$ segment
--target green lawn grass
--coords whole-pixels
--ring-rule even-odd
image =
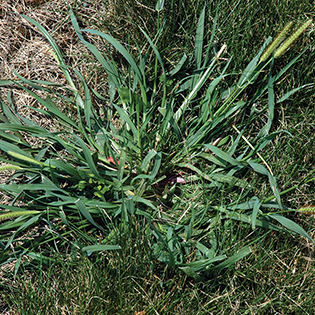
[[[122,132],[110,125],[109,130],[116,136],[109,146],[105,140],[104,156],[109,154],[126,167],[109,164],[100,154],[92,154],[95,147],[92,129],[97,127],[95,115],[88,102],[88,92],[64,101],[78,106],[79,126],[68,120],[49,103],[44,103],[64,125],[70,125],[75,134],[83,134],[81,141],[68,135],[60,139],[55,135],[48,135],[55,151],[30,150],[13,129],[17,138],[6,136],[15,146],[3,147],[9,156],[1,159],[13,163],[11,157],[18,157],[16,165],[26,171],[27,184],[34,184],[24,192],[27,211],[34,209],[45,212],[4,222],[1,227],[2,263],[22,263],[15,276],[9,273],[1,283],[3,313],[10,308],[17,314],[272,314],[312,314],[314,294],[313,244],[308,238],[282,231],[258,228],[260,222],[271,222],[276,208],[261,208],[255,223],[252,218],[253,208],[233,210],[229,205],[239,206],[255,196],[263,205],[265,200],[276,200],[268,178],[249,168],[238,170],[222,154],[215,167],[208,167],[214,156],[205,151],[206,160],[198,155],[204,144],[211,144],[225,131],[226,142],[220,144],[219,148],[247,161],[251,151],[244,138],[255,145],[262,127],[268,125],[268,96],[274,95],[276,101],[293,89],[314,82],[314,54],[312,44],[300,58],[273,86],[273,93],[267,96],[267,89],[251,108],[242,108],[237,117],[230,114],[215,128],[205,129],[209,134],[197,139],[198,130],[213,116],[220,116],[217,111],[199,110],[208,87],[205,83],[177,121],[178,130],[173,122],[163,110],[164,101],[174,100],[174,117],[189,91],[177,86],[184,78],[190,77],[192,86],[196,86],[195,76],[204,71],[201,66],[209,47],[209,61],[226,43],[227,53],[219,57],[211,76],[218,77],[227,65],[228,58],[232,58],[225,71],[233,75],[222,78],[219,93],[236,83],[247,65],[258,53],[268,36],[275,37],[288,22],[294,21],[294,30],[300,23],[313,16],[311,4],[281,2],[274,6],[252,1],[222,1],[219,7],[207,2],[203,24],[201,18],[204,3],[192,1],[169,1],[161,11],[155,10],[156,1],[146,0],[140,6],[131,1],[129,6],[117,1],[116,21],[94,23],[94,27],[113,36],[123,43],[147,77],[147,86],[135,90],[136,67],[132,66],[123,79],[120,71],[130,64],[118,52],[109,51],[110,60],[116,63],[118,76],[109,76],[119,93],[103,96],[119,106],[105,110],[108,119],[99,123],[104,124],[110,120],[122,124],[127,121]],[[253,161],[271,169],[284,206],[294,209],[314,203],[314,108],[314,89],[312,85],[297,91],[284,101],[275,105],[273,121],[267,132],[275,137],[260,153],[266,163],[254,156]],[[311,43],[314,37],[312,27],[280,58],[274,61],[272,76],[279,72]],[[266,67],[255,82],[238,93],[232,102],[251,102],[257,92],[268,83],[269,68]],[[283,215],[299,224],[313,238],[313,217],[286,211]],[[173,70],[185,53],[196,58],[189,61],[166,82],[162,75]],[[63,189],[55,199],[57,181],[68,182],[68,194],[83,201],[70,204]],[[65,145],[75,157],[71,161],[62,155],[65,165],[58,164],[57,152],[61,143]],[[207,176],[224,173],[235,176],[232,181],[218,182],[211,186]],[[17,240],[9,239],[10,232],[23,224],[29,233]],[[180,174],[187,182],[183,185],[162,184],[165,178]],[[206,259],[224,257],[234,257],[228,268],[217,268],[225,258],[211,264]],[[196,40],[196,27],[204,25],[203,50]],[[25,120],[23,132],[44,133]],[[160,55],[151,47],[138,25],[154,40]],[[145,52],[148,66],[144,68],[135,44]],[[5,186],[4,191],[21,198],[21,191]],[[41,198],[36,193],[44,183],[49,186]],[[97,212],[92,200],[97,200],[106,211]],[[144,137],[139,137],[137,128],[146,125]],[[156,111],[142,110],[148,100]],[[6,110],[5,115],[13,125],[17,121]],[[37,229],[45,231],[39,238],[34,223],[41,219]],[[39,166],[49,181],[40,181]],[[233,122],[243,133],[244,139],[232,128]],[[162,205],[159,212],[149,211],[148,207]],[[249,186],[236,186],[237,179],[246,181]],[[153,38],[166,21],[159,39]],[[29,151],[28,160],[17,155]],[[133,194],[144,199],[140,203],[133,199]],[[216,156],[222,152],[208,146]],[[211,29],[216,18],[217,26],[214,34]],[[160,60],[166,56],[163,73]],[[81,102],[90,110],[80,111]],[[95,243],[106,247],[92,248]],[[243,250],[245,255],[234,256]],[[12,252],[5,242],[11,243]],[[95,62],[96,69],[100,69],[99,63]],[[21,145],[24,152],[15,148]],[[79,18],[80,11],[73,10]],[[244,215],[243,223],[238,214]]]

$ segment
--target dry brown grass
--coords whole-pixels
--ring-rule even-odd
[[[30,80],[46,80],[66,87],[67,83],[62,72],[49,50],[49,45],[45,38],[35,27],[20,16],[22,14],[32,18],[37,21],[48,30],[63,53],[67,64],[80,71],[90,86],[99,90],[106,91],[106,75],[95,71],[94,60],[86,48],[78,39],[72,26],[67,10],[66,2],[62,0],[10,0],[1,0],[0,5],[0,79],[17,79],[16,73]],[[50,130],[55,128],[55,123],[45,116],[31,110],[30,107],[42,106],[23,89],[12,89],[14,95],[15,111],[21,115],[30,119],[39,125]],[[86,6],[81,5],[72,0],[68,2],[82,19],[94,22],[106,17],[110,18],[112,12],[103,2],[90,4],[86,2]],[[0,184],[5,183],[13,172],[0,172]],[[0,91],[1,100],[6,103],[9,87],[2,87]],[[0,204],[8,203],[10,199],[0,192]],[[81,21],[81,27],[94,27]],[[97,42],[99,47],[104,46],[101,42]],[[44,94],[39,92],[40,97]],[[35,140],[29,139],[30,143]],[[71,112],[71,108],[66,110]]]

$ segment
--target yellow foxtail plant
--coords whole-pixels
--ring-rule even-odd
[[[293,44],[301,35],[312,23],[312,19],[309,19],[296,29],[293,34],[283,42],[283,41],[288,33],[292,26],[293,22],[288,23],[279,34],[273,41],[262,55],[260,59],[260,63],[266,61],[274,52],[274,57],[277,58],[284,54],[289,47],[293,45]],[[280,47],[278,46],[281,45]]]

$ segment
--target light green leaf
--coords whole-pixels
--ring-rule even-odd
[[[310,240],[314,243],[315,243],[315,242],[311,236],[300,226],[298,224],[287,218],[278,214],[268,214],[268,216],[274,219],[288,229]]]
[[[118,112],[122,120],[126,122],[130,128],[133,134],[135,139],[138,139],[138,131],[136,127],[131,120],[128,114],[123,109],[118,106],[113,104],[113,105]]]
[[[304,88],[309,86],[313,86],[315,84],[311,83],[308,83],[310,84],[306,84],[299,87],[291,90],[291,91],[288,92],[279,99],[276,103],[280,103],[284,101],[289,98],[292,94]]]
[[[237,160],[233,158],[228,154],[215,146],[214,146],[210,144],[206,144],[205,147],[207,147],[209,149],[220,158],[225,161],[233,165],[244,166],[243,163],[242,163]]]
[[[32,24],[36,26],[41,33],[45,36],[53,50],[54,51],[50,51],[52,55],[56,60],[61,68],[65,77],[70,85],[73,89],[75,91],[77,91],[76,87],[68,70],[67,71],[68,67],[65,63],[61,52],[58,46],[52,37],[46,29],[39,23],[33,19],[27,16],[23,15],[21,15],[22,17]],[[76,99],[79,105],[83,108],[83,102],[81,98],[77,93],[76,95]]]
[[[26,229],[27,229],[33,225],[39,218],[42,214],[43,213],[38,214],[38,215],[31,218],[21,226],[12,234],[10,238],[5,247],[6,250],[11,244],[15,236],[20,232]]]
[[[164,6],[164,0],[158,0],[156,4],[156,8],[155,6],[156,11],[160,12],[161,11],[163,10]]]
[[[196,272],[206,271],[206,270],[210,269],[211,265],[216,262],[219,261],[220,261],[226,258],[226,255],[220,255],[213,258],[200,260],[193,262],[185,264],[180,264],[179,267],[181,269],[187,273],[187,268]],[[231,259],[233,257],[231,257],[229,262],[227,263],[231,265],[233,264],[233,263]],[[236,262],[243,257],[242,257],[235,261]]]
[[[82,201],[83,200],[78,199],[75,203],[78,209],[85,218],[93,225],[102,231],[105,232],[105,231],[100,225],[95,222],[90,213],[88,209],[84,204]]]
[[[90,256],[92,253],[97,252],[111,250],[118,250],[122,248],[118,245],[104,245],[96,244],[98,245],[93,245],[84,247],[83,246],[82,251],[86,252],[87,256]]]
[[[109,35],[99,31],[91,29],[87,29],[83,30],[80,30],[94,35],[97,35],[103,38],[114,46],[117,50],[127,61],[130,65],[137,78],[141,84],[142,85],[144,84],[143,79],[143,75],[129,52],[114,38]]]
[[[205,9],[206,7],[204,6],[199,18],[197,26],[196,38],[195,43],[195,57],[196,69],[200,69],[201,68],[201,64],[203,48],[204,29],[205,15]],[[194,83],[193,86],[195,85]]]
[[[140,167],[141,167],[141,168],[143,172],[147,172],[150,165],[150,162],[152,158],[154,158],[157,153],[155,150],[151,150],[143,160]]]
[[[258,198],[256,197],[252,198],[252,199],[254,202],[252,216],[252,229],[254,230],[256,226],[257,215],[261,204]]]
[[[242,259],[251,253],[252,251],[250,247],[246,247],[240,250],[240,251],[229,258],[223,262],[213,268],[213,269],[217,269],[222,270],[220,269],[228,268],[234,265],[235,265],[235,263]]]
[[[94,162],[91,152],[88,148],[84,141],[79,137],[75,135],[74,135],[77,140],[79,144],[79,145],[83,151],[84,156],[87,163],[91,171],[95,176],[99,178],[101,177]]]

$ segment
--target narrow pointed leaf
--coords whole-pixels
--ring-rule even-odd
[[[268,216],[274,219],[284,226],[285,227],[290,230],[310,240],[314,243],[315,243],[315,242],[311,236],[300,226],[298,224],[287,218],[278,214],[268,214]]]
[[[228,268],[234,265],[240,260],[252,253],[252,251],[250,247],[246,247],[240,250],[240,251],[229,258],[223,262],[213,268],[213,269],[217,269],[222,270],[220,269]]]
[[[92,253],[97,252],[111,250],[118,250],[122,248],[118,245],[102,245],[98,244],[100,245],[95,245],[87,246],[82,248],[82,251],[86,252],[87,256],[90,256]]]
[[[207,147],[209,149],[220,158],[225,161],[233,165],[244,166],[242,163],[237,160],[233,158],[228,154],[215,146],[214,146],[210,144],[206,144],[205,147]]]

